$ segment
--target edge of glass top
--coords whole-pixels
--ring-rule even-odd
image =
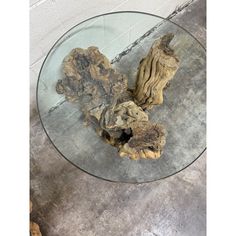
[[[199,155],[189,164],[183,168],[169,175],[159,178],[148,181],[139,182],[127,181],[112,180],[101,177],[91,173],[83,169],[74,163],[70,160],[63,154],[61,152],[54,143],[51,139],[43,123],[42,118],[40,114],[38,99],[38,93],[39,81],[42,70],[43,67],[48,57],[55,48],[57,47],[71,36],[72,35],[68,35],[62,42],[58,44],[63,37],[67,35],[67,34],[78,26],[84,23],[93,19],[98,18],[102,16],[115,14],[126,13],[134,13],[147,15],[162,19],[162,20],[167,21],[181,29],[191,36],[202,48],[206,53],[206,49],[200,41],[193,35],[187,30],[181,26],[167,18],[162,17],[157,15],[145,12],[137,11],[117,11],[115,12],[111,12],[97,15],[80,22],[68,30],[58,38],[46,55],[41,66],[38,76],[36,90],[36,104],[40,121],[42,125],[43,129],[53,146],[60,155],[64,158],[71,164],[82,171],[96,178],[110,182],[117,183],[141,184],[145,183],[149,183],[164,179],[172,176],[175,175],[189,167],[191,165],[206,151],[207,147],[205,147]]]

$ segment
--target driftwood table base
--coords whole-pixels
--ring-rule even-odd
[[[95,47],[90,47],[86,49],[77,48],[72,50],[70,54],[64,59],[63,66],[64,79],[57,81],[56,91],[60,94],[64,94],[66,99],[71,102],[78,101],[80,107],[84,114],[87,123],[94,126],[98,134],[105,139],[105,141],[118,148],[119,155],[123,157],[127,156],[133,159],[137,159],[141,158],[148,159],[156,159],[161,157],[165,143],[165,129],[160,125],[150,123],[147,115],[143,109],[162,102],[162,91],[166,84],[174,75],[177,69],[177,58],[173,55],[173,51],[167,46],[174,35],[166,35],[153,46],[145,59],[141,62],[138,74],[136,90],[133,92],[129,91],[126,76],[116,72],[112,67],[108,59]]]

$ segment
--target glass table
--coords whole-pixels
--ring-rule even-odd
[[[64,34],[54,45],[48,54],[42,66],[39,76],[37,88],[37,104],[40,117],[44,130],[59,153],[75,166],[92,175],[109,181],[135,183],[150,182],[170,176],[182,170],[191,164],[204,152],[206,145],[206,66],[205,49],[194,37],[183,28],[168,20],[154,15],[138,12],[114,12],[91,18],[77,25]],[[116,148],[104,142],[91,127],[84,125],[83,115],[76,103],[67,102],[64,97],[56,92],[55,87],[58,80],[62,78],[62,61],[75,47],[86,48],[96,46],[109,59],[117,71],[127,75],[130,87],[134,86],[138,66],[141,59],[146,56],[154,40],[167,33],[173,33],[175,36],[170,45],[175,51],[180,61],[180,66],[175,76],[171,81],[169,86],[164,92],[164,103],[149,110],[149,117],[151,121],[163,124],[168,132],[162,157],[155,160],[149,159],[132,160],[128,158],[119,156]]]

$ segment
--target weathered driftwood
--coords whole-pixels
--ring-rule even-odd
[[[147,115],[140,106],[136,105],[133,101],[133,94],[128,89],[126,76],[120,74],[115,71],[106,57],[95,47],[90,47],[87,49],[76,48],[64,59],[63,66],[64,79],[58,81],[56,88],[57,92],[61,94],[65,94],[66,99],[70,101],[78,101],[85,116],[95,126],[97,133],[109,143],[117,147],[121,156],[127,156],[133,159],[144,158],[159,158],[163,149],[165,137],[164,132],[162,127],[158,125],[149,123]]]
[[[135,102],[144,109],[150,109],[154,105],[158,105],[163,103],[163,90],[167,84],[174,76],[179,66],[179,61],[174,52],[169,46],[170,41],[173,39],[174,35],[172,34],[168,34],[155,41],[146,57],[141,60],[138,70],[136,85],[135,91],[134,92]]]
[[[132,136],[120,149],[119,152],[120,156],[128,156],[132,159],[146,158],[155,159],[159,158],[163,152],[163,148],[165,144],[165,130],[161,125],[153,124],[150,122],[139,122],[131,124]]]
[[[40,231],[39,225],[31,221],[30,224],[30,232],[32,236],[42,236],[42,235]]]
[[[42,236],[39,225],[34,222],[30,221],[30,234],[33,236]],[[30,200],[30,214],[32,210],[32,203]]]
[[[118,104],[113,104],[104,109],[100,121],[100,126],[102,130],[101,131],[107,142],[118,147],[126,143],[132,135],[132,133],[131,126],[135,123],[146,121],[147,123],[148,119],[148,118],[147,114],[143,111],[141,107],[137,106],[133,101],[129,101]]]
[[[83,104],[82,108],[84,113],[87,117],[92,116],[99,120],[103,109],[119,96],[127,91],[127,78],[123,75],[117,73],[112,67],[108,59],[104,55],[99,52],[98,48],[94,47],[90,47],[87,49],[83,49],[79,48],[73,49],[69,55],[64,59],[63,66],[63,70],[64,78],[58,81],[56,88],[57,92],[65,94],[66,99],[70,101],[75,101],[79,99],[81,104]]]

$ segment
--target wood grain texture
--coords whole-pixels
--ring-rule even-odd
[[[168,34],[155,41],[151,48],[146,57],[141,60],[138,70],[136,85],[135,91],[134,92],[135,102],[139,105],[144,109],[150,109],[154,105],[159,105],[163,103],[163,90],[166,86],[169,81],[173,78],[179,66],[179,61],[174,52],[169,46],[170,41],[173,39],[174,35],[172,34]]]

